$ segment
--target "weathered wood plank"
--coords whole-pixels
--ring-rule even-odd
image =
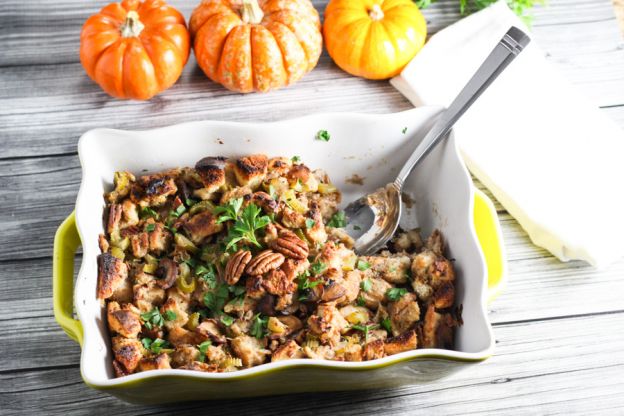
[[[325,53],[319,66],[294,87],[264,95],[256,94],[243,96],[229,92],[207,80],[191,58],[180,82],[170,90],[147,103],[128,102],[111,99],[86,77],[77,60],[78,33],[82,20],[97,8],[65,0],[49,7],[48,13],[42,13],[40,5],[30,6],[28,2],[7,2],[0,6],[0,20],[8,24],[0,26],[0,39],[8,45],[0,59],[0,65],[8,65],[0,77],[0,122],[5,128],[0,131],[0,157],[10,157],[74,152],[77,138],[86,130],[96,127],[111,127],[133,129],[149,128],[202,119],[247,120],[273,120],[294,117],[311,112],[334,111],[394,112],[410,108],[409,103],[385,82],[373,82],[354,78],[337,69]],[[589,97],[601,106],[624,104],[624,54],[612,11],[605,0],[584,1],[553,1],[536,12],[535,37],[549,54],[549,58]],[[432,32],[458,19],[456,1],[447,0],[426,11]],[[180,2],[182,10],[189,15],[193,2]],[[54,54],[40,54],[40,50],[54,50]],[[322,10],[324,2],[318,1],[316,6]],[[265,111],[269,103],[272,111]]]
[[[53,370],[0,373],[0,407],[8,414],[34,413],[45,408],[46,414],[62,414],[73,411],[88,413],[105,405],[108,413],[117,415],[162,414],[193,415],[206,410],[216,414],[278,414],[288,409],[289,414],[333,415],[338,414],[412,414],[418,411],[439,414],[469,414],[481,412],[496,412],[504,414],[597,414],[603,411],[616,412],[624,407],[620,392],[624,387],[624,350],[620,347],[624,341],[624,333],[613,329],[624,326],[624,313],[497,326],[495,330],[498,342],[496,355],[484,363],[472,366],[450,378],[431,385],[405,387],[401,389],[327,394],[312,394],[200,403],[190,403],[173,406],[135,406],[126,404],[89,389],[82,383],[77,368],[58,368]]]

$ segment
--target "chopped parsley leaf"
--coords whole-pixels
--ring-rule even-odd
[[[315,137],[318,141],[319,140],[327,142],[329,141],[331,136],[330,135],[327,130],[319,130],[316,135]]]
[[[162,327],[164,324],[164,320],[169,321],[174,320],[178,317],[174,312],[169,310],[162,314],[160,312],[158,308],[154,307],[152,310],[141,314],[140,317],[144,322],[144,326],[150,331],[154,326],[158,327]]]
[[[381,325],[388,333],[392,333],[391,320],[388,316],[381,321]]]
[[[327,268],[327,265],[324,263],[319,261],[315,261],[310,267],[310,272],[315,276],[322,274]]]
[[[146,225],[146,231],[149,232],[153,232],[155,229],[155,224],[150,223]]]
[[[370,279],[367,278],[362,280],[360,286],[362,291],[363,290],[365,292],[369,292],[372,288],[372,283]]]
[[[299,163],[301,160],[300,156],[299,156],[296,155],[291,158],[292,163]]]
[[[407,127],[404,127],[402,130],[402,134],[405,134],[407,130]]]
[[[360,259],[358,259],[357,264],[357,266],[358,270],[363,271],[364,271],[370,268],[371,267],[370,263]]]
[[[141,340],[143,347],[154,354],[160,354],[161,350],[170,346],[168,342],[165,340],[158,338],[154,340],[146,337]]]
[[[369,331],[379,328],[379,324],[361,325],[357,324],[359,325],[351,325],[350,328],[353,329],[360,331],[364,333],[365,341],[366,342],[368,341],[369,333]]]
[[[342,228],[346,226],[346,219],[345,212],[343,211],[337,211],[331,218],[327,224],[327,226],[335,228]]]
[[[262,318],[260,312],[253,317],[252,326],[249,334],[259,339],[263,338],[267,332],[267,328],[268,318],[266,317]]]
[[[203,342],[197,346],[199,350],[200,354],[199,353],[198,361],[203,362],[205,362],[206,354],[206,353],[208,349],[211,345],[212,344],[210,340],[208,340]]]
[[[220,321],[226,326],[231,326],[235,320],[236,319],[231,316],[226,314],[221,314],[220,317]]]
[[[396,301],[398,300],[406,294],[408,293],[407,289],[403,288],[392,288],[387,290],[386,295],[390,301]]]
[[[143,207],[140,213],[141,220],[142,219],[146,219],[144,218],[152,217],[156,219],[159,219],[159,217],[158,213],[151,208],[147,207]]]
[[[305,220],[306,228],[308,229],[313,228],[315,226],[316,222],[313,220],[308,218]]]
[[[225,205],[218,206],[214,209],[213,214],[223,214],[218,217],[217,223],[221,223],[227,221],[236,221],[243,202],[243,198],[230,199]]]

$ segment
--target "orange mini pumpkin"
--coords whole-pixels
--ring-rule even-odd
[[[425,42],[427,33],[426,22],[419,9],[412,0],[330,0],[326,8],[323,32],[328,53],[339,67],[350,74],[370,79],[385,79],[397,75],[422,47]]]
[[[190,52],[190,38],[183,15],[177,10],[162,0],[126,0],[120,3],[110,3],[87,20],[82,28],[80,48],[80,60],[88,75],[106,92],[114,97],[145,100],[170,87],[179,79]]]
[[[319,16],[309,0],[204,0],[193,12],[189,23],[195,55],[199,65],[209,78],[231,90],[246,93],[254,91],[264,92],[294,83],[316,66],[322,50],[322,39]]]

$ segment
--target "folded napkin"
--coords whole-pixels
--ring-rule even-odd
[[[549,64],[534,40],[508,67],[456,125],[455,131],[459,146],[469,169],[493,194],[527,232],[534,243],[545,248],[563,261],[581,259],[601,268],[624,255],[624,134],[617,125],[576,93]],[[434,35],[421,51],[391,83],[415,105],[439,104],[448,106],[511,25],[528,30],[502,0],[486,9],[463,19]]]

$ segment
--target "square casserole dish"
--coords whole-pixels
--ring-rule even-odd
[[[457,303],[463,305],[463,325],[456,330],[455,350],[419,349],[365,362],[344,362],[304,359],[281,361],[229,373],[205,373],[186,370],[153,370],[114,379],[110,344],[104,309],[96,297],[98,236],[103,230],[104,192],[111,189],[114,171],[126,170],[139,174],[180,166],[192,166],[204,156],[232,157],[262,152],[270,156],[300,156],[309,167],[324,169],[343,194],[343,205],[393,180],[400,168],[440,113],[439,107],[422,107],[399,113],[380,115],[339,113],[314,115],[275,123],[242,123],[211,121],[192,122],[148,131],[90,130],[81,137],[78,146],[83,175],[74,213],[59,228],[55,241],[54,264],[54,304],[57,321],[82,346],[81,373],[86,384],[130,402],[151,404],[175,401],[233,398],[302,392],[383,388],[432,382],[462,368],[468,363],[484,360],[492,354],[495,342],[486,311],[487,297],[500,288],[504,274],[504,257],[496,213],[487,197],[475,190],[457,149],[453,134],[436,148],[414,171],[405,184],[405,191],[414,202],[410,208],[404,207],[403,228],[421,227],[425,236],[438,227],[446,238],[449,259],[454,257],[457,276]],[[74,254],[81,244],[83,253],[82,263],[74,288],[72,284]],[[332,134],[329,143],[313,139],[320,128]],[[362,186],[348,181],[355,173],[365,179]]]

